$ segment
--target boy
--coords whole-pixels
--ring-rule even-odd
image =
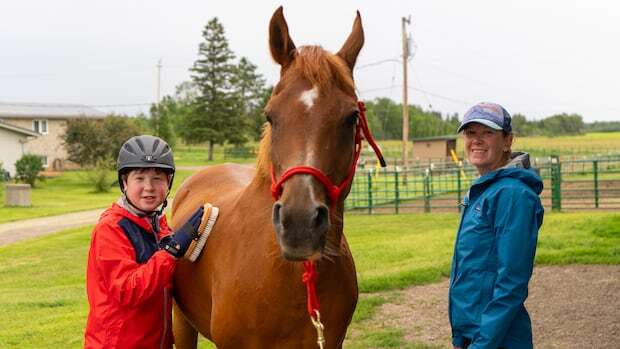
[[[157,137],[142,135],[130,139],[123,144],[119,153],[117,167],[120,188],[123,194],[115,204],[103,213],[92,234],[87,270],[87,293],[90,307],[85,334],[85,348],[172,348],[173,341],[171,328],[172,298],[172,279],[177,258],[183,257],[193,239],[198,236],[198,230],[203,218],[203,208],[199,208],[185,224],[175,233],[171,232],[163,213],[172,184],[175,168],[172,151],[166,142]]]

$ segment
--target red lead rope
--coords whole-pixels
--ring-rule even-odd
[[[314,262],[310,261],[304,261],[304,272],[302,276],[302,282],[306,284],[307,296],[307,308],[308,314],[312,317],[316,319],[316,311],[320,311],[320,305],[316,291],[316,282],[318,278],[318,274],[316,270]]]

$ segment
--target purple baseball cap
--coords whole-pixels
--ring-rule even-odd
[[[511,121],[511,116],[503,107],[498,104],[483,102],[475,105],[466,112],[460,125],[457,131],[459,134],[469,123],[479,123],[496,130],[501,130],[508,133],[512,132]]]

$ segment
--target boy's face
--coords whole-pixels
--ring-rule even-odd
[[[167,194],[169,183],[169,177],[164,171],[151,168],[149,169],[131,170],[125,178],[125,192],[127,197],[131,203],[141,210],[146,211],[153,211],[162,204]]]

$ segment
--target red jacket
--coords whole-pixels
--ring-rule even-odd
[[[162,250],[158,250],[158,239],[171,233],[164,215],[160,219],[160,231],[156,239],[148,218],[137,217],[115,203],[111,208],[105,211],[93,231],[88,259],[87,274],[87,292],[90,309],[85,334],[85,348],[168,348],[172,348],[173,339],[171,327],[172,301],[172,278],[176,263],[174,257]]]

